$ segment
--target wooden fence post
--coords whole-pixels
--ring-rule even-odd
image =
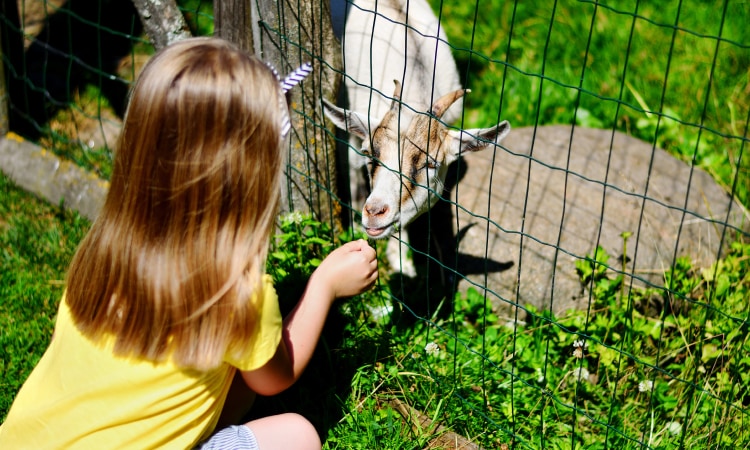
[[[240,48],[249,53],[255,53],[252,29],[251,8],[250,1],[244,0],[214,0],[214,34],[218,37],[225,39],[238,45]]]
[[[342,66],[340,45],[333,32],[329,2],[325,0],[302,2],[286,0],[259,0],[252,2],[251,16],[255,53],[275,66],[282,77],[303,63],[312,62],[314,71],[303,83],[303,89],[297,88],[291,90],[292,130],[290,134],[287,179],[282,207],[283,211],[313,211],[319,220],[327,221],[340,228],[341,204],[335,201],[336,191],[336,160],[335,143],[322,110],[321,97],[335,102],[341,80],[341,70]]]

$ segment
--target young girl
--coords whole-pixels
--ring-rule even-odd
[[[235,374],[256,394],[275,395],[297,381],[310,359],[333,300],[362,293],[377,280],[375,252],[363,241],[351,242],[333,251],[313,274],[295,309],[282,321],[272,281],[263,272],[280,196],[283,166],[282,135],[288,128],[288,114],[278,78],[263,62],[216,38],[192,38],[173,44],[151,58],[134,87],[115,156],[110,190],[103,209],[72,260],[51,344],[17,396],[0,431],[0,449],[95,448],[220,448],[301,449],[322,447],[316,431],[308,421],[295,413],[273,416],[214,432]]]

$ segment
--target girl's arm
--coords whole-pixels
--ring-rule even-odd
[[[319,339],[326,319],[331,306],[336,299],[360,294],[371,287],[378,278],[376,253],[363,239],[345,244],[332,252],[313,273],[300,300],[292,312],[285,318],[281,341],[273,358],[261,368],[242,373],[245,382],[252,390],[261,395],[274,395],[288,388],[300,377],[311,357]]]

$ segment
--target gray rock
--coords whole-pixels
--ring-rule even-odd
[[[464,156],[465,172],[452,193],[452,198],[459,206],[454,228],[466,232],[458,247],[460,253],[489,259],[505,269],[487,273],[486,287],[497,311],[508,311],[514,304],[533,305],[539,309],[549,309],[559,315],[572,308],[588,308],[589,296],[579,280],[574,262],[592,253],[599,243],[611,256],[609,266],[622,271],[623,232],[632,232],[627,249],[628,262],[624,270],[626,283],[663,285],[663,273],[672,266],[675,257],[688,256],[697,267],[709,267],[737,236],[737,230],[750,231],[750,215],[705,172],[676,159],[663,150],[619,132],[576,127],[573,133],[570,126],[513,129],[495,154],[486,151]],[[485,274],[467,275],[458,285],[461,292],[470,286],[485,287]]]
[[[90,220],[94,220],[104,202],[108,188],[108,183],[71,162],[60,158],[47,150],[23,139],[15,134],[10,133],[0,140],[0,170],[21,188],[53,204],[63,203],[65,207],[73,209]]]

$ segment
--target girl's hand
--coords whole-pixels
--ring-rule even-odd
[[[360,239],[343,245],[329,254],[315,271],[309,281],[321,284],[321,288],[325,288],[329,291],[333,298],[350,297],[361,293],[372,287],[378,277],[377,262],[375,250],[364,240]]]
[[[281,341],[274,357],[261,368],[242,373],[246,383],[254,392],[263,395],[274,395],[286,389],[300,377],[313,354],[331,305],[335,299],[359,294],[370,288],[378,278],[376,252],[363,239],[345,244],[329,254],[311,276],[304,293],[294,310],[286,317]]]

